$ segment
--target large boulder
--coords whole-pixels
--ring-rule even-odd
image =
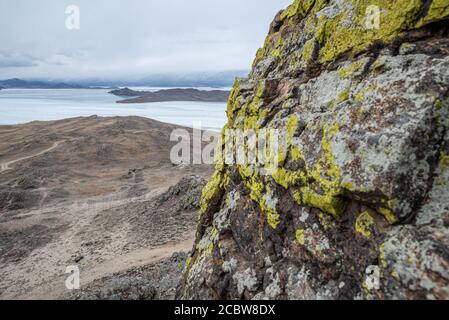
[[[263,48],[258,51],[249,79],[237,79],[227,109],[228,119],[219,148],[224,148],[229,141],[229,129],[258,134],[263,129],[275,129],[282,133],[284,147],[277,149],[276,161],[234,165],[225,160],[226,151],[218,161],[215,174],[203,192],[196,244],[188,261],[178,291],[178,298],[192,299],[449,299],[449,40],[448,36],[449,2],[438,0],[428,1],[298,0],[275,17]],[[249,140],[244,140],[244,151],[249,149]]]

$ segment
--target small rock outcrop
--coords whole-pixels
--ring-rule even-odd
[[[258,52],[248,79],[237,79],[228,103],[228,118],[218,150],[224,149],[229,140],[228,130],[259,133],[263,129],[275,129],[283,132],[285,146],[278,149],[274,167],[272,161],[233,165],[223,155],[218,161],[215,173],[203,191],[196,243],[187,263],[176,296],[183,299],[449,299],[449,2],[444,0],[370,0],[298,0],[275,17],[264,45]],[[242,149],[247,151],[249,141],[245,138]]]
[[[142,91],[138,91],[132,90],[128,88],[125,88],[121,89],[116,89],[109,92],[109,94],[110,94],[121,97],[138,97],[144,95],[145,95],[146,92]]]

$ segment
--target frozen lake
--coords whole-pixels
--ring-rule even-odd
[[[163,122],[192,127],[197,123],[201,123],[201,128],[218,131],[226,124],[226,103],[194,102],[168,102],[137,104],[117,104],[118,97],[108,94],[109,90],[103,89],[5,89],[0,91],[0,124],[19,124],[37,120],[55,120],[83,116],[137,116],[150,118]]]

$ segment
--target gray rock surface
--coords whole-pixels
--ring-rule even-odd
[[[263,129],[276,129],[283,133],[285,147],[278,149],[277,162],[231,165],[220,159],[213,177],[203,191],[196,244],[186,267],[176,296],[185,299],[449,299],[449,47],[448,28],[449,4],[445,1],[333,1],[297,1],[275,18],[264,46],[258,53],[249,78],[237,80],[229,100],[227,129],[259,132]],[[367,29],[365,12],[373,2],[380,8],[381,22],[378,29]],[[223,145],[227,140],[226,131],[223,131]]]

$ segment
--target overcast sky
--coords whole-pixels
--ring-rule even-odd
[[[293,0],[75,0],[71,1],[59,0],[0,0],[0,79],[15,77],[29,78],[38,77],[69,79],[85,78],[130,79],[156,74],[177,72],[181,73],[235,70],[249,69],[256,51],[262,45],[272,19],[279,10],[286,7]],[[68,16],[65,12],[67,5],[77,5],[80,9],[80,30],[70,30],[66,28],[66,20]]]

